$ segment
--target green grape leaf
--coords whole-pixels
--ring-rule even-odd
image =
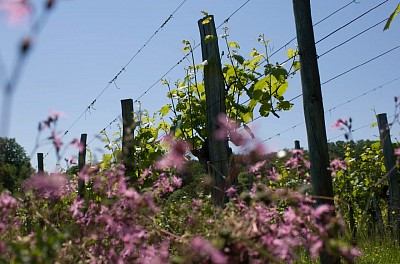
[[[272,107],[270,103],[265,103],[263,104],[262,104],[259,110],[260,115],[264,117],[267,117],[269,114]]]
[[[164,106],[159,110],[160,113],[163,117],[168,114],[171,108],[171,106],[172,105],[168,104]]]
[[[244,112],[246,113],[240,112],[240,117],[244,123],[249,123],[253,118],[253,112],[251,111],[247,112]]]
[[[296,51],[290,48],[291,49],[288,49],[286,53],[288,58],[294,58],[292,57],[296,56]]]
[[[234,54],[233,57],[236,61],[238,61],[242,66],[244,64],[245,60],[241,55]]]
[[[240,47],[236,42],[232,41],[230,42],[228,42],[228,44],[230,47],[234,47],[235,48],[240,49]]]

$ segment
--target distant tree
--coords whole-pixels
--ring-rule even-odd
[[[7,189],[12,193],[16,191],[24,179],[28,178],[33,171],[33,168],[31,167],[30,160],[25,151],[23,147],[18,144],[14,138],[0,138],[0,189]]]

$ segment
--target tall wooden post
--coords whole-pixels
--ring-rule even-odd
[[[133,144],[134,134],[134,126],[133,119],[134,121],[133,108],[133,99],[125,99],[121,101],[122,112],[123,126],[122,151],[122,159],[126,169],[126,176],[133,177],[135,173],[134,162],[134,148]]]
[[[327,169],[329,166],[329,161],[326,132],[321,87],[317,59],[311,13],[310,0],[293,0],[293,6],[300,59],[302,88],[303,96],[303,103],[311,165],[310,171],[312,180],[313,192],[317,197],[327,197],[327,199],[320,198],[316,199],[318,205],[323,204],[333,205],[333,191],[331,174]],[[340,258],[330,255],[324,250],[320,255],[320,263],[340,263]]]
[[[228,164],[229,160],[228,156],[228,140],[217,140],[214,136],[215,132],[218,128],[217,117],[221,114],[226,114],[224,77],[222,72],[218,42],[214,20],[214,16],[208,16],[198,21],[200,33],[202,52],[202,59],[207,62],[204,67],[204,82],[206,94],[206,104],[207,110],[206,117],[208,146],[209,150],[209,172],[214,180],[213,197],[216,204],[221,206],[224,202],[225,196],[225,178],[228,173]]]
[[[386,171],[388,175],[389,193],[388,212],[389,224],[392,234],[396,239],[400,238],[400,201],[399,178],[396,166],[396,159],[394,153],[390,136],[390,129],[388,124],[386,112],[378,115],[377,116],[378,128],[379,126],[380,140],[381,148],[383,149]]]
[[[295,142],[295,148],[296,150],[300,150],[301,149],[300,145],[300,141],[299,140],[295,140],[294,144]]]
[[[43,173],[44,171],[44,157],[43,153],[37,153],[38,170],[39,173]]]
[[[78,162],[78,166],[79,172],[82,170],[85,165],[86,157],[86,148],[87,134],[81,134],[80,143],[82,147],[83,148],[79,150]],[[78,182],[78,193],[81,198],[83,197],[85,188],[85,183],[83,179],[79,179]]]
[[[300,141],[299,140],[295,140],[295,150],[299,150],[301,149],[300,145]],[[297,169],[298,177],[298,186],[300,186],[301,182],[300,174],[299,170],[302,168],[298,167]],[[296,155],[298,158],[299,154],[299,153],[297,153]]]

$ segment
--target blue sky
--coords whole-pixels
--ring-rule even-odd
[[[75,124],[71,126],[121,69],[180,4],[183,0],[119,1],[96,0],[92,1],[60,1],[40,34],[25,66],[24,71],[13,98],[10,129],[7,136],[14,137],[30,153],[34,148],[38,123],[47,117],[50,110],[62,111],[69,117],[59,121],[58,129],[64,131],[71,127],[63,140],[68,142],[86,132],[90,141],[120,113],[120,100],[128,98],[136,99],[178,61],[183,57],[181,41],[185,39],[196,44],[200,42],[197,21],[202,17],[201,10],[214,14],[217,26],[221,23],[246,1],[242,0],[187,0],[162,29],[135,58],[117,78],[118,90],[113,84],[97,99],[94,108],[84,114]],[[338,131],[331,131],[331,125],[337,118],[352,117],[355,129],[375,122],[374,110],[378,113],[386,112],[390,117],[394,112],[394,96],[400,95],[400,71],[398,65],[400,52],[399,48],[322,86],[325,111],[356,97],[361,97],[326,113],[327,138],[343,139]],[[240,43],[242,54],[247,56],[253,47],[263,50],[256,40],[261,33],[271,40],[271,48],[275,51],[295,36],[295,25],[291,1],[251,0],[225,24],[230,30],[230,40]],[[320,58],[319,65],[322,83],[343,72],[400,45],[400,21],[396,19],[390,30],[383,32],[383,23]],[[317,41],[380,3],[386,2],[317,45],[317,53],[321,54],[389,16],[397,5],[397,1],[358,0],[313,28]],[[258,140],[271,139],[265,142],[269,151],[294,146],[294,140],[300,140],[303,147],[307,145],[304,125],[294,126],[304,121],[301,97],[294,101],[294,109],[281,114],[280,120],[274,117],[260,118],[252,123]],[[19,40],[28,33],[29,20],[18,26],[7,24],[5,17],[0,16],[0,52],[9,73],[16,57]],[[169,102],[166,87],[159,83],[140,99],[143,109],[153,112]],[[311,1],[314,23],[352,1],[315,1]],[[354,139],[376,139],[379,129],[366,127],[353,132]],[[289,82],[287,99],[301,94],[300,73]],[[172,82],[184,77],[184,67],[189,64],[184,62],[169,73],[166,78]],[[50,151],[45,161],[46,169],[53,169],[56,157],[54,151]],[[280,62],[286,59],[286,51],[282,50],[272,57],[271,61]],[[95,139],[89,147],[95,150],[102,147],[104,143]],[[399,137],[399,125],[392,127],[392,141]],[[41,145],[36,152],[49,152],[50,145]],[[119,129],[114,123],[106,130],[110,135]],[[198,48],[195,53],[197,63],[201,63],[201,52]],[[5,73],[0,67],[0,80],[4,82]],[[295,48],[297,41],[293,41],[286,48]],[[371,90],[391,81],[394,81],[372,92]],[[36,154],[31,163],[36,166]],[[43,1],[32,1],[37,5]]]

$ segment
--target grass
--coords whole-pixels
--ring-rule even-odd
[[[400,264],[400,246],[394,244],[389,237],[388,237],[384,239],[374,238],[360,238],[358,242],[357,247],[363,254],[355,260],[355,264]],[[299,264],[320,264],[319,259],[311,260],[308,255],[304,250],[299,253],[299,260],[294,263]],[[342,263],[346,263],[346,262],[342,260]]]

